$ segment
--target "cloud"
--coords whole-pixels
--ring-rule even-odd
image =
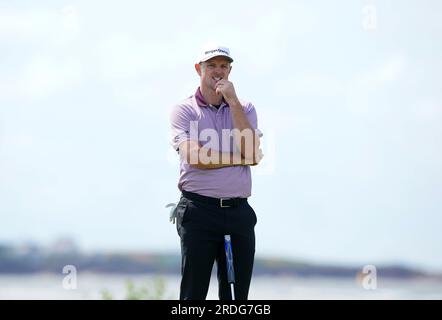
[[[384,95],[388,93],[387,90],[391,86],[399,86],[403,85],[402,81],[399,81],[405,70],[407,65],[406,59],[401,55],[387,59],[383,64],[374,67],[374,68],[357,73],[347,82],[345,95],[347,100],[347,107],[354,112],[366,112],[370,109],[383,108],[385,105],[385,97]],[[379,99],[384,103],[380,103]],[[375,101],[379,101],[376,103],[372,103]]]
[[[42,10],[26,12],[15,10],[2,10],[0,13],[0,36],[5,38],[8,37],[21,37],[25,38],[45,36],[52,32],[54,23],[56,20],[57,16],[54,11]]]
[[[6,100],[37,99],[46,97],[60,92],[77,85],[83,80],[83,67],[81,63],[74,59],[57,60],[48,56],[36,56],[20,70],[16,70],[16,74],[12,74],[7,78],[0,79],[0,99]]]
[[[277,93],[285,95],[289,94],[295,96],[300,95],[320,97],[328,97],[343,94],[345,90],[345,84],[335,76],[333,75],[317,72],[307,72],[298,75],[288,80],[286,79],[279,82],[277,86]]]
[[[176,49],[180,47],[179,43],[169,44],[151,41],[149,42],[147,38],[128,33],[120,32],[116,32],[110,34],[99,43],[95,52],[100,73],[102,80],[108,81],[112,81],[120,79],[125,80],[125,79],[150,76],[155,72],[159,73],[173,65],[178,66],[186,59],[182,57],[188,57],[188,50],[184,50],[184,54],[177,53]]]
[[[414,116],[422,121],[427,122],[437,121],[439,125],[442,118],[442,104],[439,99],[433,98],[426,98],[422,99],[415,104],[413,109],[414,111]]]
[[[13,9],[9,8],[0,10],[0,40],[7,50],[4,51],[7,64],[0,78],[0,100],[33,99],[45,97],[60,91],[78,83],[82,80],[83,66],[77,59],[69,58],[73,55],[72,41],[79,35],[80,27],[79,13],[75,6],[69,5],[64,7],[49,9]],[[62,54],[64,58],[57,58]],[[64,50],[68,48],[68,53]]]
[[[371,89],[376,89],[398,79],[405,67],[405,60],[402,56],[399,56],[391,58],[381,65],[376,67],[372,70],[367,71],[357,75],[355,81],[351,81],[350,84],[354,83],[358,86],[364,86]]]
[[[7,147],[9,148],[24,147],[28,147],[34,144],[35,142],[35,137],[32,135],[28,133],[21,132],[14,135],[9,134],[9,135],[3,134],[0,136],[2,149]]]
[[[71,35],[77,35],[80,29],[79,16],[76,7],[70,5],[56,9],[43,9],[33,10],[3,9],[0,13],[0,39],[14,43],[22,41],[33,42],[37,44],[42,41],[57,42],[63,43]]]
[[[69,60],[54,62],[53,60],[46,57],[36,58],[28,65],[25,71],[24,78],[24,83],[23,83],[26,94],[32,97],[41,97],[49,95],[73,85],[80,83],[82,76],[82,67],[80,62],[73,60]]]
[[[298,74],[293,77],[289,77],[276,82],[275,89],[278,94],[286,96],[288,94],[292,96],[303,95],[319,97],[327,97],[347,94],[356,99],[359,97],[364,98],[369,93],[375,92],[393,82],[399,79],[406,65],[404,57],[396,57],[388,60],[381,65],[369,70],[361,71],[357,73],[350,79],[341,79],[335,74],[330,74],[322,72],[313,71],[309,71]]]

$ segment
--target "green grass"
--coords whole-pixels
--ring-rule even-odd
[[[160,300],[165,299],[165,288],[166,290],[165,280],[161,278],[156,278],[148,283],[137,286],[131,279],[126,282],[126,292],[124,300]],[[113,294],[108,289],[104,289],[101,291],[102,299],[107,300],[113,300],[114,298]]]

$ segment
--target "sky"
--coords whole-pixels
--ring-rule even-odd
[[[235,60],[230,78],[239,97],[253,103],[257,111],[265,157],[259,166],[252,168],[253,186],[250,202],[258,215],[256,256],[298,259],[319,263],[374,265],[398,263],[413,267],[442,271],[442,59],[440,1],[303,1],[225,1],[217,3],[198,1],[93,1],[0,1],[0,243],[34,242],[48,244],[61,237],[70,237],[84,250],[141,250],[157,252],[179,252],[179,239],[174,225],[169,223],[167,204],[178,201],[178,158],[169,143],[169,113],[175,104],[194,93],[200,81],[193,67],[199,49],[206,41],[217,41],[229,47]]]

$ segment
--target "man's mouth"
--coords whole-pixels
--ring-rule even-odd
[[[213,79],[217,82],[221,80],[223,78],[221,77],[213,77]]]

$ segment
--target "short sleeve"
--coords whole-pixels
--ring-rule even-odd
[[[261,139],[262,136],[264,135],[258,127],[258,122],[256,110],[252,103],[248,103],[246,107],[246,115],[249,122],[252,127]]]
[[[174,150],[179,151],[179,145],[185,141],[190,140],[190,128],[191,122],[193,118],[191,113],[188,108],[184,105],[176,105],[173,109],[170,115],[170,120],[171,138],[170,143],[174,149]]]

